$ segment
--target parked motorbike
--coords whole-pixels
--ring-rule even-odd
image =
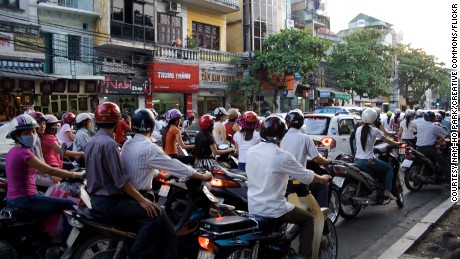
[[[198,241],[201,248],[198,255],[198,259],[211,258],[289,258],[289,256],[295,256],[295,249],[290,247],[300,232],[300,226],[293,224],[280,222],[275,219],[250,215],[246,213],[238,216],[223,217],[215,219],[208,219],[201,222],[201,231]],[[314,231],[313,258],[337,258],[338,252],[338,245],[336,232],[334,226],[328,217],[329,208],[320,208],[313,196],[308,194],[308,187],[295,180],[291,180],[287,192],[288,199],[292,199],[292,197],[306,197],[308,210],[312,212],[315,227]]]
[[[421,189],[424,185],[433,184],[442,184],[449,183],[451,179],[438,173],[441,172],[441,168],[438,163],[432,161],[421,153],[413,148],[407,148],[406,157],[403,162],[401,166],[403,171],[405,172],[404,177],[404,181],[407,188],[411,191],[417,191]],[[450,161],[450,147],[450,141],[446,141],[440,145],[441,150],[441,154],[448,156]]]
[[[363,167],[337,160],[333,162],[332,169],[336,176],[333,180],[339,188],[339,198],[340,202],[339,213],[343,218],[348,219],[355,218],[362,208],[371,205],[385,205],[391,202],[383,195],[384,191],[383,184],[384,180],[384,176],[383,172],[376,171],[366,167]],[[393,188],[392,193],[397,199],[396,202],[399,208],[404,207],[404,199],[402,182],[399,177],[399,173],[400,163],[398,159],[392,151],[399,148],[385,143],[375,144],[374,151],[378,158],[390,164],[393,169],[393,175],[392,184]]]

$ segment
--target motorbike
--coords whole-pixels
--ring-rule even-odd
[[[447,177],[438,173],[442,170],[439,164],[432,161],[420,152],[412,148],[407,148],[406,157],[401,165],[403,171],[405,172],[404,177],[404,182],[406,186],[409,190],[414,192],[420,190],[424,185],[433,184],[440,184],[449,183],[450,179]],[[445,141],[442,143],[440,143],[440,151],[444,156],[448,157],[450,162],[450,147],[450,141]]]
[[[209,185],[193,179],[191,179],[184,183],[172,181],[168,183],[175,188],[164,188],[162,192],[162,197],[166,197],[163,203],[166,213],[171,220],[178,236],[178,245],[180,248],[177,255],[181,258],[191,258],[196,257],[198,250],[198,244],[195,239],[198,233],[200,220],[211,217],[216,217],[226,215],[235,215],[233,211],[233,206],[218,203],[218,199],[208,190]],[[122,258],[118,256],[126,256],[131,246],[136,237],[137,227],[133,226],[126,222],[118,222],[105,217],[97,213],[89,207],[87,208],[79,208],[75,211],[66,211],[65,213],[71,226],[73,227],[72,231],[67,240],[68,247],[64,255],[72,255],[72,258]]]
[[[384,173],[366,167],[362,167],[349,163],[344,162],[336,159],[331,166],[335,175],[333,180],[339,188],[339,198],[340,204],[339,211],[339,215],[346,219],[351,219],[357,216],[361,209],[370,205],[385,205],[391,202],[383,195],[384,191],[383,185],[384,179]],[[397,198],[396,203],[400,209],[404,206],[403,186],[399,176],[400,161],[394,154],[393,150],[400,148],[385,143],[381,143],[374,146],[374,152],[378,158],[390,164],[393,169],[393,175],[392,184],[393,188],[391,192]]]
[[[251,215],[247,213],[243,213],[237,216],[229,216],[213,219],[209,219],[202,221],[198,241],[201,247],[198,256],[199,259],[210,258],[288,258],[295,255],[295,250],[293,247],[300,232],[300,226],[294,224],[281,222],[275,219]],[[337,235],[333,224],[328,217],[329,209],[320,207],[312,195],[308,193],[308,187],[295,180],[290,180],[286,195],[290,201],[304,197],[306,201],[308,209],[314,218],[314,223],[315,227],[314,232],[313,251],[312,258],[337,258],[338,252],[338,248]]]

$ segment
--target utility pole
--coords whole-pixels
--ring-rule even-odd
[[[400,108],[400,92],[398,78],[399,80],[398,71],[398,67],[397,52],[395,51],[392,58],[392,76],[391,81],[392,91],[392,95],[390,99],[390,107],[392,102],[396,106],[392,109]],[[393,30],[392,35],[392,46],[393,50],[396,50],[397,42],[396,38],[396,34]]]

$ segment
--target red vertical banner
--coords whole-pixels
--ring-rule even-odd
[[[193,113],[193,101],[192,94],[190,93],[185,94],[186,96],[186,111],[187,115],[191,113],[192,111]]]
[[[154,108],[153,107],[153,99],[151,94],[149,95],[147,95],[145,99],[145,108],[150,109]]]

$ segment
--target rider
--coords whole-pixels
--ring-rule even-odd
[[[195,158],[195,166],[202,167],[206,167],[209,171],[211,166],[215,163],[214,155],[223,155],[234,151],[234,149],[230,148],[223,150],[218,150],[212,134],[213,130],[213,120],[211,116],[206,114],[201,117],[198,122],[200,129],[195,138],[195,148],[194,152]]]
[[[307,156],[313,159],[313,162],[319,165],[329,165],[333,160],[322,157],[319,153],[312,139],[308,136],[302,133],[300,129],[304,123],[304,115],[298,110],[293,110],[286,115],[286,122],[289,129],[281,141],[280,148],[292,154],[300,164],[302,164],[306,169],[307,163]],[[328,185],[317,185],[319,186],[314,186],[316,190],[312,190],[317,201],[320,207],[328,207]]]
[[[383,135],[382,131],[370,125],[376,120],[378,115],[375,110],[371,108],[368,108],[363,111],[361,118],[364,125],[359,127],[356,131],[356,146],[357,148],[355,158],[355,162],[357,165],[369,167],[375,170],[385,171],[384,194],[386,196],[393,200],[397,200],[391,193],[392,188],[393,170],[392,166],[385,162],[374,157],[373,148],[377,138],[391,145],[398,145],[401,143],[393,141],[389,139]]]
[[[392,131],[398,132],[400,127],[401,116],[401,112],[400,109],[395,109],[395,113],[392,119],[391,118],[390,127]]]
[[[258,215],[264,217],[275,218],[285,222],[297,224],[301,227],[299,254],[307,258],[311,258],[312,253],[313,233],[314,221],[310,213],[289,203],[285,197],[289,176],[296,178],[305,184],[316,183],[326,184],[332,177],[328,175],[317,175],[313,171],[306,169],[304,165],[300,164],[290,153],[279,148],[279,144],[285,134],[286,128],[282,118],[275,116],[269,116],[263,122],[261,126],[260,134],[262,141],[249,149],[247,154],[246,171],[248,178],[248,206],[250,214]]]
[[[413,122],[417,124],[418,123],[424,121],[423,114],[424,116],[424,111],[421,109],[417,109],[415,113],[415,118]]]
[[[137,222],[139,226],[138,232],[130,251],[130,257],[135,258],[143,257],[150,258],[175,258],[177,241],[174,230],[166,214],[158,205],[143,197],[133,186],[128,175],[123,170],[118,145],[113,136],[116,125],[121,116],[120,108],[115,104],[110,102],[105,102],[97,106],[95,113],[95,120],[99,130],[96,135],[89,140],[84,147],[86,157],[87,189],[91,197],[91,203],[94,210],[108,218],[124,221]]]
[[[436,148],[435,143],[438,138],[450,138],[450,133],[446,133],[442,128],[433,124],[433,122],[435,119],[435,113],[431,111],[427,111],[424,115],[424,121],[417,124],[417,135],[416,150],[423,154],[432,161],[436,162],[440,165],[441,169],[441,173],[447,178],[444,179],[449,179],[450,174],[449,165],[448,161],[440,154]]]
[[[67,143],[67,150],[72,150],[72,147],[75,135],[72,131],[72,126],[74,122],[76,117],[74,113],[70,112],[66,112],[62,117],[63,119],[63,123],[59,129],[56,135],[59,140],[63,143]]]
[[[177,144],[184,149],[193,149],[196,145],[187,145],[183,142],[181,132],[179,126],[181,122],[182,114],[178,109],[171,109],[166,113],[166,117],[168,124],[164,129],[162,135],[162,143],[164,152],[172,158],[175,158],[186,164],[193,164],[194,160],[193,156],[187,156],[179,155],[179,150],[178,152]]]
[[[237,109],[231,108],[228,111],[228,120],[224,125],[226,133],[226,134],[231,136],[232,137],[231,144],[235,144],[233,137],[235,134],[237,132],[241,130],[239,126],[236,122],[237,118],[241,117],[240,116],[240,114]]]
[[[412,121],[413,117],[414,117],[415,113],[413,110],[409,109],[405,111],[405,120],[401,121],[399,133],[401,134],[401,138],[403,142],[410,142],[414,147],[416,143],[416,139],[414,133],[416,130],[417,124]]]
[[[76,116],[75,123],[76,121],[77,132],[75,136],[73,147],[73,151],[82,151],[84,146],[89,139],[91,138],[90,131],[90,130],[92,126],[92,120],[91,116],[87,113],[80,113]],[[77,159],[82,165],[83,159],[80,158],[82,157],[76,157],[76,161]]]
[[[164,170],[176,177],[186,179],[190,177],[204,181],[209,180],[213,175],[209,172],[204,174],[198,173],[192,168],[165,154],[161,148],[154,144],[149,139],[154,129],[155,121],[153,113],[147,109],[137,109],[132,118],[132,127],[136,134],[123,145],[121,152],[121,162],[123,170],[130,178],[133,185],[139,192],[145,196],[152,188],[152,180],[157,176],[154,169]]]
[[[214,114],[215,117],[214,128],[212,132],[212,137],[213,135],[216,145],[217,143],[217,145],[228,142],[226,140],[226,129],[223,124],[229,114],[227,112],[223,107],[219,107],[215,109]]]
[[[261,126],[256,113],[252,111],[246,111],[242,117],[237,118],[237,123],[241,130],[235,133],[233,137],[235,144],[235,153],[238,154],[238,170],[245,171],[246,161],[246,154],[248,149],[253,146],[260,142],[260,134],[254,129],[257,129]]]
[[[127,139],[125,136],[125,132],[130,131],[131,129],[131,119],[129,115],[122,115],[122,117],[118,120],[117,125],[115,131],[115,141],[120,144],[123,145],[124,143]]]

